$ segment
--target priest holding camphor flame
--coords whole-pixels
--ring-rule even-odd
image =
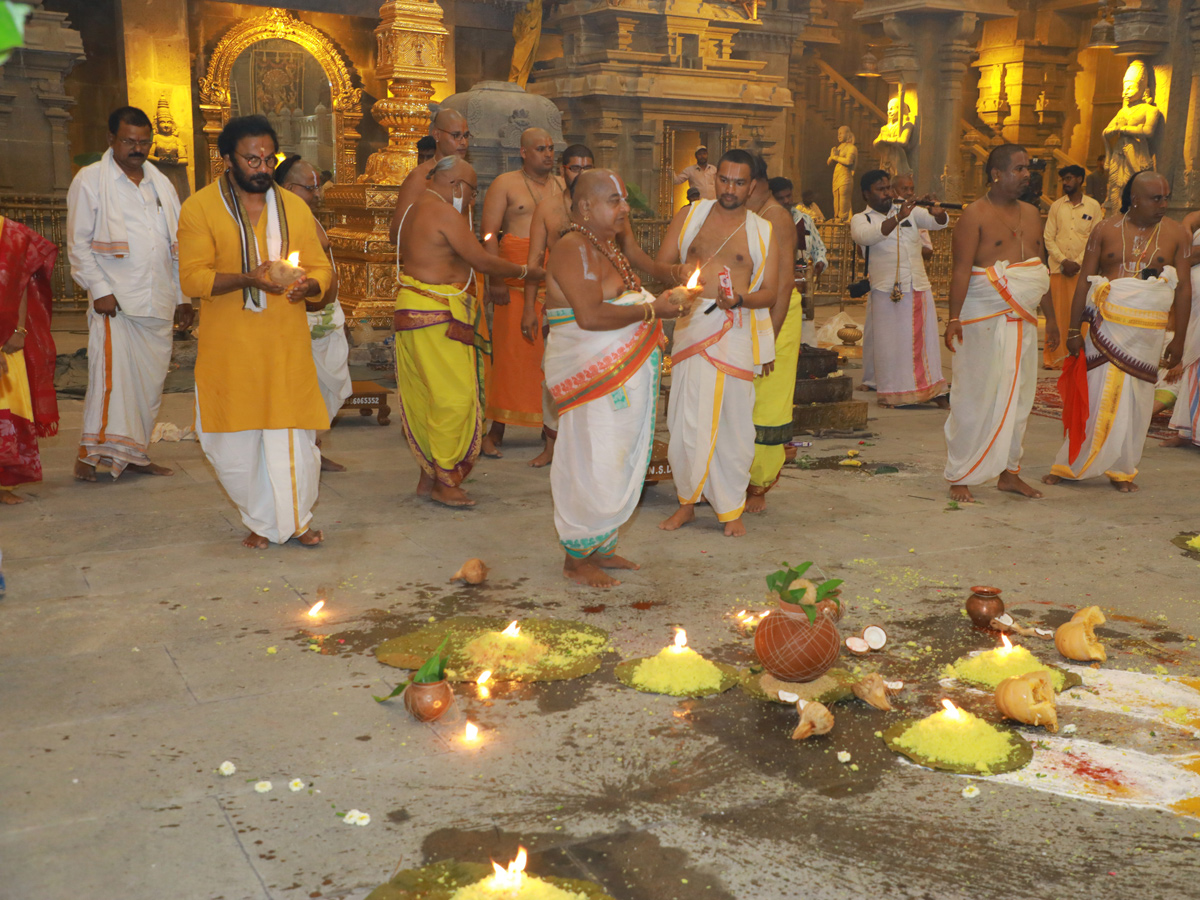
[[[182,206],[178,233],[180,280],[183,294],[201,299],[202,320],[196,366],[196,430],[201,446],[250,533],[242,543],[253,550],[295,539],[305,546],[322,542],[323,533],[311,527],[311,510],[317,499],[320,465],[315,433],[330,426],[318,383],[306,311],[321,308],[333,275],[331,262],[322,249],[312,212],[298,196],[274,186],[273,174],[279,142],[269,121],[260,115],[230,119],[217,142],[228,171],[187,200]]]

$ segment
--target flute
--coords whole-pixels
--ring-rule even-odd
[[[943,202],[936,204],[929,201],[913,200],[914,205],[929,208],[937,205],[946,210],[962,210],[965,204],[950,202]]]

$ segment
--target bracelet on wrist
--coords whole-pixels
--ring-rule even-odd
[[[961,324],[961,319],[957,317],[954,317],[949,319],[947,324],[954,322],[960,322]]]

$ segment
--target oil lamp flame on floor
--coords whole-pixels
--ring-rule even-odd
[[[962,711],[949,700],[943,698],[941,702],[945,710],[947,718],[956,721],[962,720],[963,716]]]
[[[518,637],[520,633],[520,629],[516,620],[513,620],[501,633],[509,637]]]
[[[478,728],[472,723],[468,721],[465,727],[464,740],[468,743],[472,743],[478,741]]]
[[[686,631],[681,628],[677,628],[674,640],[674,644],[673,648],[676,653],[681,652],[687,647],[687,638]]]
[[[325,599],[320,599],[308,611],[308,615],[312,617],[316,617],[325,605]]]
[[[490,696],[490,691],[486,685],[492,674],[492,670],[485,670],[477,677],[476,682],[478,689],[478,694],[481,699],[488,699]]]
[[[519,849],[516,857],[505,869],[493,860],[494,873],[491,885],[494,889],[515,892],[521,888],[524,880],[524,871],[527,859],[527,851],[522,845]]]
[[[1002,644],[1002,648],[997,648],[996,653],[1002,657],[1006,656],[1014,650],[1014,646],[1007,637],[1006,635],[1002,634],[1001,636]]]

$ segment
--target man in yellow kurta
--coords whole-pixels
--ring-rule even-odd
[[[232,118],[220,135],[217,145],[228,169],[223,176],[188,199],[181,209],[178,236],[182,293],[201,299],[201,320],[196,368],[196,430],[203,450],[250,532],[243,545],[258,549],[295,538],[304,545],[318,544],[324,536],[311,526],[311,509],[317,499],[320,465],[315,433],[330,426],[313,362],[306,309],[319,309],[333,271],[318,239],[315,221],[306,204],[292,193],[274,188],[272,173],[279,141],[264,116]],[[298,254],[300,273],[286,270],[289,254]]]

